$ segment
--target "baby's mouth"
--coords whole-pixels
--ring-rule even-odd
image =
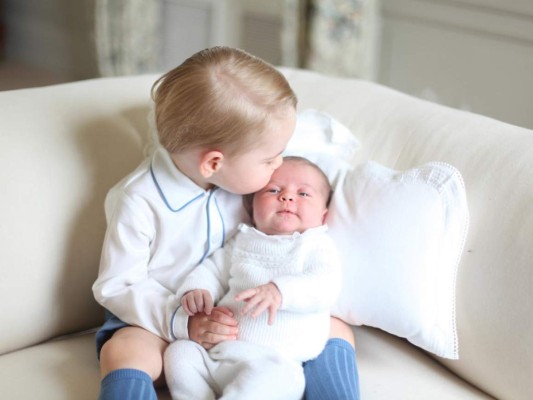
[[[278,211],[278,214],[289,214],[293,215],[297,214],[295,212],[288,209],[285,209]]]

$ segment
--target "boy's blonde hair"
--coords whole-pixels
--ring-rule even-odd
[[[228,47],[219,46],[203,50],[195,54],[157,80],[152,87],[152,97],[155,104],[155,123],[161,145],[171,153],[177,153],[194,148],[205,147],[223,150],[229,154],[245,150],[255,143],[267,126],[270,117],[282,117],[289,107],[296,108],[297,99],[285,77],[270,64],[241,50]]]

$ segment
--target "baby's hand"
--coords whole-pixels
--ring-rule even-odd
[[[241,314],[245,315],[251,312],[251,316],[254,318],[261,314],[264,311],[268,309],[269,316],[268,320],[268,324],[273,325],[277,311],[281,305],[282,297],[280,291],[274,283],[270,282],[270,283],[246,290],[236,295],[235,300],[238,301],[243,301],[247,302],[246,306],[242,309]]]
[[[195,289],[184,294],[181,300],[181,303],[185,312],[188,316],[192,316],[198,313],[205,313],[206,315],[210,315],[213,309],[213,300],[210,294],[207,290]]]

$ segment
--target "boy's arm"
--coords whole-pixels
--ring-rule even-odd
[[[216,306],[214,313],[201,311],[192,315],[182,303],[185,295],[194,291],[201,290],[208,293],[212,303],[215,304],[228,291],[229,273],[229,264],[227,260],[228,254],[225,250],[231,248],[232,240],[222,248],[216,251],[201,264],[194,268],[192,272],[186,277],[183,283],[176,292],[176,297],[180,299],[181,305],[176,311],[176,316],[174,324],[175,329],[174,333],[177,339],[189,338],[208,349],[224,338],[229,339],[234,339],[236,322],[230,310]]]
[[[112,210],[108,208],[108,228],[105,235],[99,273],[98,277],[93,286],[93,292],[96,300],[104,307],[128,324],[142,327],[168,341],[173,340],[172,326],[175,318],[175,311],[179,305],[179,299],[169,290],[148,274],[148,265],[150,258],[150,245],[155,236],[154,224],[149,221],[150,210],[143,208],[143,204],[139,204],[128,198],[120,198]]]

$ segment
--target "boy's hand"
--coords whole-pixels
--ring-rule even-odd
[[[268,324],[273,325],[277,311],[281,305],[282,296],[278,288],[274,283],[270,282],[270,283],[246,290],[238,294],[235,298],[236,301],[243,301],[247,302],[246,306],[242,309],[241,314],[244,315],[250,313],[253,318],[257,317],[259,315],[264,311],[268,309],[269,316],[268,320]]]
[[[213,300],[210,294],[207,290],[196,289],[188,292],[184,294],[181,300],[181,304],[185,312],[188,316],[192,316],[198,313],[202,312],[208,315],[210,315],[213,309]]]
[[[210,315],[203,313],[198,313],[190,317],[188,323],[189,338],[199,344],[207,350],[213,347],[220,342],[228,340],[236,340],[238,332],[237,321],[233,316],[233,314],[227,307],[214,307]]]

